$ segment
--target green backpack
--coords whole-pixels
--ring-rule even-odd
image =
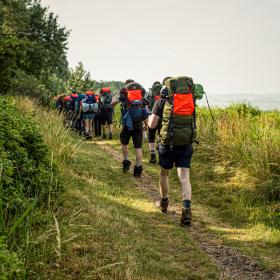
[[[105,92],[104,94],[103,92],[100,98],[100,110],[103,112],[112,110],[112,106],[111,104],[112,100],[112,96],[111,93]]]
[[[161,143],[164,145],[168,145],[172,148],[173,145],[185,145],[190,144],[194,142],[196,136],[195,113],[195,109],[194,86],[192,78],[181,76],[168,79],[165,83],[169,90],[169,94],[166,99],[163,111],[162,128],[160,134]]]
[[[157,83],[153,85],[151,89],[151,95],[150,99],[149,108],[152,110],[153,107],[155,102],[156,101],[160,98],[161,90],[163,86],[162,84],[158,83]]]
[[[203,94],[205,94],[203,86],[200,84],[195,84],[194,87],[194,96],[196,100],[199,100],[203,98]]]

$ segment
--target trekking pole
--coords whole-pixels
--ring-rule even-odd
[[[208,99],[206,92],[204,93],[206,98],[206,99],[209,110],[213,121],[215,124],[215,120],[213,115],[212,112]]]

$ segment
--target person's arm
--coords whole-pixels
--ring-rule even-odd
[[[148,126],[152,129],[156,128],[158,126],[160,118],[159,116],[153,114],[149,116],[148,121]]]
[[[148,119],[146,119],[143,121],[144,125],[144,131],[147,131],[148,127]]]
[[[113,107],[118,104],[123,102],[125,98],[126,91],[125,87],[124,89],[123,87],[115,97],[114,96],[111,103],[112,107]]]
[[[148,121],[148,126],[152,129],[156,128],[159,124],[163,114],[163,109],[165,102],[165,100],[161,99],[161,98],[155,102],[152,110],[152,114],[149,116]]]

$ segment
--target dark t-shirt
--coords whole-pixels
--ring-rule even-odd
[[[157,116],[161,118],[159,119],[162,119],[164,106],[165,104],[165,99],[159,98],[161,99],[159,99],[155,102],[153,107],[152,110],[152,114],[153,114]]]

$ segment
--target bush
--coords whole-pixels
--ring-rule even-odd
[[[43,105],[49,105],[51,99],[54,95],[59,93],[65,91],[67,85],[63,81],[54,74],[48,74],[44,81],[38,80],[35,76],[29,75],[22,71],[18,70],[15,76],[11,81],[10,88],[6,95],[17,96],[24,96],[29,97],[38,101]]]
[[[24,279],[25,272],[24,271],[23,263],[20,261],[15,253],[11,253],[7,248],[5,243],[4,242],[3,238],[0,238],[0,279],[3,280]]]
[[[57,171],[51,159],[51,155],[40,134],[35,124],[28,115],[23,115],[16,106],[14,98],[0,97],[0,181],[0,234],[8,236],[8,244],[12,239],[15,243],[15,237],[21,238],[23,233],[26,229],[27,219],[36,205],[41,208],[48,204],[52,195],[56,194],[58,189],[57,178]]]

